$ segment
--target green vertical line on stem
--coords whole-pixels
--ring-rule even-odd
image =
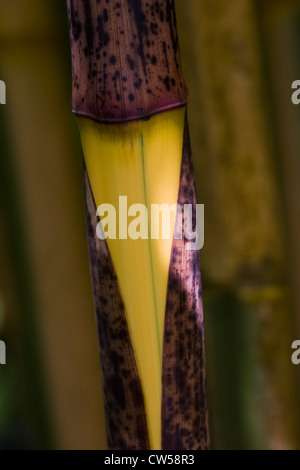
[[[151,242],[151,236],[148,222],[148,240],[150,257],[151,273],[153,292],[155,308],[155,316],[158,341],[158,348],[159,352],[160,364],[162,370],[162,354],[161,341],[159,327],[158,319],[157,300],[154,271],[153,262],[153,256]],[[148,211],[149,211],[148,203],[147,190],[145,170],[144,151],[144,140],[142,132],[141,134],[141,147],[142,163],[143,177],[144,197],[146,206]]]

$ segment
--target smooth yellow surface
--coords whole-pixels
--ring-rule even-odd
[[[121,294],[125,305],[128,325],[143,390],[151,448],[157,450],[161,449],[161,397],[162,351],[166,297],[170,257],[174,228],[172,224],[170,240],[151,240],[150,234],[151,204],[176,204],[178,196],[182,150],[185,108],[179,108],[153,117],[147,121],[138,121],[122,124],[99,124],[85,118],[78,118],[86,167],[97,207],[102,204],[111,204],[115,207],[117,215],[117,240],[107,239],[108,245],[119,282]],[[132,204],[145,204],[149,212],[149,239],[119,239],[119,196],[127,196],[128,209]],[[136,218],[128,217],[128,226]]]

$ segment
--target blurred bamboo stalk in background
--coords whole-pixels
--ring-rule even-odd
[[[291,99],[292,91],[291,84],[300,78],[300,56],[299,52],[300,36],[300,0],[290,0],[286,2],[265,0],[255,3],[260,26],[261,40],[263,46],[264,62],[269,84],[268,93],[270,104],[270,115],[274,130],[277,161],[277,170],[280,175],[280,187],[283,202],[287,241],[287,275],[291,288],[291,304],[293,315],[293,341],[300,337],[300,292],[299,288],[300,262],[299,236],[300,230],[300,199],[299,195],[300,181],[300,140],[299,136],[300,120],[300,107],[293,104]],[[294,365],[294,371],[297,375],[298,391],[299,397],[300,383],[299,367]],[[297,404],[299,408],[299,398]]]
[[[80,154],[76,151],[74,126],[68,111],[70,100],[68,77],[70,67],[66,60],[69,44],[67,29],[63,27],[66,13],[65,6],[61,1],[31,0],[24,2],[17,0],[9,2],[0,0],[0,58],[1,78],[7,83],[7,104],[0,109],[5,119],[11,152],[4,150],[1,156],[2,165],[10,166],[10,159],[14,159],[15,173],[14,177],[18,190],[22,225],[27,235],[24,239],[11,210],[7,215],[9,226],[14,229],[13,238],[16,245],[11,247],[13,251],[17,248],[18,259],[12,254],[5,264],[14,270],[11,278],[17,278],[19,285],[4,283],[2,293],[10,318],[14,317],[15,343],[25,338],[17,363],[22,365],[24,357],[28,359],[24,372],[27,377],[28,393],[26,397],[32,410],[37,414],[36,419],[48,426],[41,413],[49,416],[54,432],[55,446],[64,449],[97,449],[106,447],[101,399],[101,385],[98,375],[97,347],[94,329],[86,246],[84,234],[81,165]],[[37,408],[37,400],[44,400],[45,389],[38,391],[37,384],[43,374],[50,406],[43,404],[47,409]],[[38,443],[41,447],[52,445],[42,434],[41,424],[35,422]],[[7,187],[6,204],[11,208],[16,195],[16,187]],[[26,254],[28,261],[27,272],[20,263],[21,252]],[[34,311],[25,299],[27,295],[33,297]],[[34,368],[40,356],[45,359],[38,367]],[[31,287],[26,280],[30,268]],[[7,274],[2,269],[1,278]],[[1,140],[5,131],[2,126]],[[25,292],[30,287],[32,292]],[[35,330],[33,323],[38,323]]]
[[[300,74],[299,45],[300,34],[299,30],[300,20],[300,0],[292,0],[285,2],[264,0],[263,2],[257,2],[257,15],[260,20],[261,40],[263,44],[264,61],[269,83],[268,95],[272,104],[270,108],[272,122],[276,133],[275,141],[278,171],[281,177],[280,189],[282,194],[285,221],[288,243],[288,262],[289,270],[288,275],[293,291],[293,307],[296,312],[300,312],[300,291],[298,287],[300,274],[300,255],[299,244],[300,222],[300,200],[299,196],[300,178],[299,164],[300,154],[300,135],[299,131],[300,113],[300,107],[293,104],[291,100],[292,90],[291,85],[295,80],[299,80]],[[296,314],[295,323],[298,332],[300,332],[300,316]]]
[[[185,40],[182,44],[183,64],[191,95],[189,112],[190,116],[192,145],[195,150],[195,169],[198,200],[206,206],[205,233],[205,246],[202,252],[203,284],[206,313],[206,330],[208,373],[208,384],[213,446],[217,448],[296,448],[299,443],[299,414],[297,405],[295,371],[290,359],[290,352],[294,321],[287,275],[287,252],[283,210],[274,144],[274,131],[268,110],[267,79],[262,61],[260,37],[253,2],[246,0],[234,0],[228,3],[221,0],[204,1],[190,0],[188,9],[183,2],[177,1],[179,30]]]

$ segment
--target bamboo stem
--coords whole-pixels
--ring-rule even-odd
[[[153,203],[177,202],[181,208],[189,203],[196,212],[196,204],[186,111],[187,91],[181,68],[174,4],[172,0],[162,3],[143,0],[126,0],[105,2],[69,0],[68,5],[73,71],[73,111],[78,115],[86,167],[86,197],[90,258],[99,341],[107,426],[108,444],[111,449],[207,449],[208,436],[201,277],[198,251],[189,251],[184,229],[180,240],[173,238],[174,230],[182,222],[181,215],[176,217],[169,242],[138,239],[133,246],[132,241],[98,239],[96,209],[99,204],[112,203],[121,195],[125,195],[135,203],[145,203],[148,210]],[[196,221],[194,216],[192,230],[196,231]]]

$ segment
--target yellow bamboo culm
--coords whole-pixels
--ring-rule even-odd
[[[111,204],[116,209],[117,221],[116,239],[107,239],[108,245],[118,280],[125,307],[128,326],[143,390],[151,450],[161,450],[161,442],[162,349],[167,288],[170,259],[174,229],[174,217],[171,226],[170,238],[162,240],[161,229],[159,239],[151,239],[149,224],[148,237],[136,239],[119,239],[119,196],[127,196],[127,208],[137,204],[142,204],[148,208],[149,220],[152,204],[166,204],[170,207],[177,203],[180,176],[185,112],[185,106],[152,117],[147,122],[142,120],[119,124],[102,124],[82,117],[78,118],[85,163],[96,205]],[[127,231],[135,214],[128,215]],[[103,231],[107,228],[103,220]]]

